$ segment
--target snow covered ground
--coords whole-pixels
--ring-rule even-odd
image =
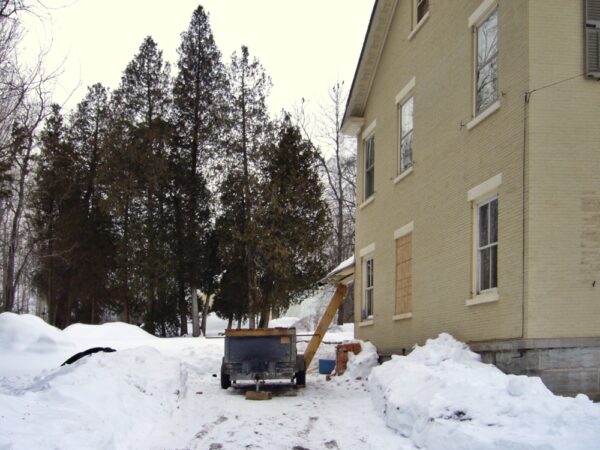
[[[386,426],[373,408],[364,380],[336,377],[328,382],[312,368],[307,377],[307,387],[299,390],[282,383],[268,387],[274,392],[274,398],[267,402],[245,401],[244,390],[221,390],[218,376],[223,352],[223,340],[218,338],[156,338],[131,325],[115,323],[96,326],[76,324],[60,332],[34,316],[5,313],[0,315],[0,449],[241,449],[321,449],[414,448],[410,441]],[[59,366],[74,353],[96,346],[117,348],[115,353],[97,353],[68,366]],[[352,326],[345,326],[327,334],[325,341],[332,342],[352,336]],[[322,345],[315,359],[333,354],[334,343]],[[211,317],[213,334],[218,318]],[[306,342],[299,342],[298,347],[306,346]]]
[[[94,326],[77,324],[60,331],[33,316],[0,313],[0,449],[337,449],[600,449],[600,407],[583,396],[573,399],[552,396],[536,378],[506,376],[493,367],[483,364],[465,346],[445,334],[403,357],[398,357],[368,372],[376,362],[376,349],[366,342],[362,354],[350,357],[348,375],[327,380],[314,369],[317,358],[333,356],[335,343],[352,338],[352,325],[331,328],[307,376],[307,387],[300,390],[282,382],[268,386],[275,398],[265,402],[244,400],[244,389],[221,390],[218,376],[223,350],[222,338],[156,338],[131,325],[116,323]],[[66,367],[59,365],[76,352],[95,346],[116,348],[117,352],[94,354]],[[212,315],[208,326],[214,337],[225,324]],[[283,317],[270,325],[289,325],[296,320]],[[299,337],[300,352],[310,338]]]

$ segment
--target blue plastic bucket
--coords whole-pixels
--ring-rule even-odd
[[[336,365],[336,361],[335,360],[323,359],[319,359],[319,373],[322,374],[329,374],[334,370]]]

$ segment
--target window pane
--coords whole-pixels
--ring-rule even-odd
[[[420,22],[427,12],[429,8],[429,4],[428,6],[429,1],[427,0],[417,0],[418,5],[417,8],[417,22]]]
[[[477,113],[483,111],[498,99],[498,76],[497,59],[494,59],[477,71],[477,96],[476,101]]]
[[[486,248],[488,249],[481,250],[479,259],[480,263],[479,278],[479,290],[482,291],[490,288],[490,248]]]
[[[478,69],[487,64],[491,59],[496,57],[498,50],[498,44],[497,42],[498,32],[497,10],[496,10],[477,28],[477,65]]]
[[[365,198],[367,198],[371,196],[374,192],[374,169],[372,168],[366,172],[365,177]]]
[[[402,171],[412,166],[412,154],[413,132],[404,137],[401,142],[401,163],[400,167]]]
[[[364,195],[365,199],[371,196],[374,192],[374,157],[375,159],[374,150],[374,137],[372,136],[365,141],[365,182]]]
[[[478,113],[484,110],[497,100],[498,96],[498,12],[496,9],[477,29],[477,52],[476,83],[476,112]]]
[[[413,130],[413,97],[412,97],[404,103],[401,108],[401,136],[404,137]]]
[[[479,206],[479,238],[478,247],[480,248],[487,245],[489,243],[488,228],[488,217],[489,203]]]
[[[491,278],[490,283],[490,288],[494,288],[497,287],[497,246],[494,246],[490,248],[490,266],[491,264],[490,270],[491,274],[490,275]]]
[[[496,199],[489,203],[490,207],[490,243],[498,242],[498,200]]]

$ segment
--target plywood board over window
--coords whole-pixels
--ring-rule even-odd
[[[410,313],[412,310],[412,233],[408,233],[396,239],[396,298],[395,315]]]

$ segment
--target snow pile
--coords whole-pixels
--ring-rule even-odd
[[[393,356],[391,361],[373,369],[369,378],[371,396],[376,409],[383,414],[387,425],[413,440],[417,446],[429,449],[479,449],[596,449],[600,440],[600,408],[583,395],[573,398],[554,396],[537,377],[506,375],[494,366],[483,364],[478,356],[448,334],[441,334],[437,339],[429,340],[423,348],[418,346],[407,356]]]
[[[7,412],[4,420],[10,421],[10,434],[0,435],[0,448],[53,448],[57,445],[64,448],[108,448],[140,448],[139,441],[153,442],[165,433],[161,429],[176,411],[180,402],[187,394],[188,367],[181,361],[161,355],[157,350],[150,347],[139,347],[134,350],[126,350],[114,353],[102,353],[82,359],[71,365],[48,371],[19,387],[14,384],[0,385],[0,411]],[[32,432],[32,424],[36,427],[44,432]],[[162,441],[163,445],[168,445],[171,441]]]
[[[62,333],[67,337],[76,341],[81,339],[103,341],[117,340],[118,341],[126,340],[131,341],[136,341],[152,339],[158,339],[137,326],[121,322],[113,322],[100,325],[92,325],[79,323],[71,325],[64,329]]]
[[[327,285],[321,287],[314,291],[309,293],[300,303],[291,306],[284,315],[284,317],[293,317],[298,318],[296,322],[287,326],[294,326],[299,330],[307,331],[316,329],[316,328],[328,305],[335,291],[335,287]],[[273,321],[271,321],[269,326],[273,326]]]
[[[372,343],[365,341],[358,341],[361,345],[361,349],[360,353],[356,354],[348,352],[347,370],[344,374],[352,378],[367,378],[371,372],[372,368],[378,365],[378,355],[376,347]]]
[[[49,325],[40,318],[32,315],[19,315],[9,312],[0,314],[0,348],[2,351],[21,352],[26,351],[40,353],[51,351],[66,347],[73,347],[73,343],[69,340],[64,338],[60,330]]]

